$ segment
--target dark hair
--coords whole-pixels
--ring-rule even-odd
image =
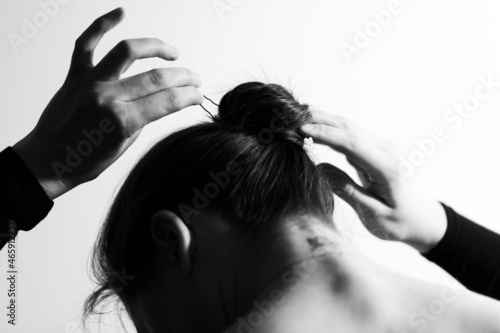
[[[150,245],[149,220],[157,210],[169,209],[177,213],[187,223],[190,216],[206,208],[220,215],[233,229],[253,237],[263,237],[274,234],[284,217],[294,214],[313,213],[330,220],[333,212],[333,197],[331,187],[320,170],[310,159],[302,148],[303,138],[299,131],[300,126],[311,122],[309,106],[298,102],[289,91],[279,85],[250,82],[238,86],[226,94],[221,100],[218,115],[213,117],[213,121],[196,125],[177,131],[159,142],[137,163],[119,191],[99,235],[93,255],[93,273],[99,288],[85,302],[85,317],[97,313],[96,308],[102,301],[111,296],[119,296],[137,327],[137,322],[127,307],[137,291],[136,280],[148,271],[152,249]],[[124,288],[116,283],[116,277],[124,272],[128,275],[137,277]]]

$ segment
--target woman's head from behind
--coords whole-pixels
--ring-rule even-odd
[[[108,296],[118,295],[140,332],[159,327],[172,332],[185,332],[201,328],[209,330],[221,329],[249,306],[252,298],[273,274],[277,274],[286,262],[286,231],[293,227],[308,228],[303,217],[312,217],[332,227],[333,198],[330,185],[302,148],[303,139],[299,131],[300,126],[311,122],[309,107],[296,101],[292,94],[279,85],[250,82],[241,85],[228,92],[220,102],[219,112],[211,122],[199,124],[176,132],[156,144],[136,165],[122,186],[111,208],[96,245],[93,264],[99,288],[88,300],[86,310],[91,313]]]

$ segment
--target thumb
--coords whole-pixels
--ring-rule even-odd
[[[345,185],[343,189],[343,195],[339,196],[348,203],[356,212],[363,221],[366,222],[365,217],[370,216],[387,216],[390,212],[390,208],[387,206],[380,200],[371,194],[364,188],[353,182]]]
[[[112,29],[118,24],[119,24],[124,17],[124,13],[123,8],[119,7],[95,20],[82,34],[77,40],[75,44],[75,48],[73,54],[69,74],[75,74],[81,72],[93,67],[93,56],[94,50],[105,33]]]
[[[366,216],[387,216],[390,212],[390,208],[380,199],[373,194],[369,192],[363,187],[358,184],[342,170],[328,163],[322,163],[317,166],[320,171],[330,184],[332,192],[350,205],[362,219]]]

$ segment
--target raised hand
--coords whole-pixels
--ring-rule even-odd
[[[446,215],[441,204],[428,195],[419,192],[408,183],[402,181],[399,174],[398,153],[395,145],[390,142],[375,137],[345,118],[319,111],[312,111],[314,124],[306,125],[301,129],[305,134],[345,155],[348,161],[357,171],[362,182],[362,186],[355,183],[347,176],[337,171],[337,169],[327,165],[320,165],[340,188],[337,193],[347,201],[356,211],[362,221],[370,232],[381,239],[405,242],[423,253],[427,252],[435,246],[441,240],[445,233],[447,225]]]
[[[120,80],[121,75],[138,59],[157,57],[167,60],[176,60],[179,52],[173,47],[158,39],[151,38],[124,40],[117,44],[97,65],[93,65],[93,52],[103,35],[120,23],[125,15],[120,7],[99,18],[77,39],[68,76],[62,87],[51,100],[33,131],[13,147],[37,178],[51,199],[55,198],[84,182],[94,179],[115,161],[137,138],[144,126],[160,118],[189,106],[203,103],[203,95],[197,88],[202,84],[199,76],[191,70],[183,68],[170,68],[156,69]]]

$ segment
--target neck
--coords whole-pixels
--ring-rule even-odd
[[[235,271],[232,282],[236,287],[235,292],[238,297],[231,296],[228,308],[240,309],[234,315],[241,315],[252,305],[258,296],[278,283],[291,283],[299,279],[309,271],[313,272],[318,266],[323,266],[319,263],[325,256],[330,257],[334,256],[344,242],[335,230],[314,217],[309,216],[302,218],[298,217],[296,221],[287,221],[286,226],[273,242],[266,241],[261,244],[246,244],[241,247],[242,251],[237,252],[237,258],[234,263],[234,267],[238,267]]]
[[[141,312],[149,322],[149,332],[161,332],[167,325],[159,314],[158,305],[171,298],[175,300],[189,299],[184,295],[192,292],[192,302],[170,304],[177,314],[186,314],[186,322],[193,323],[199,322],[206,331],[221,332],[226,327],[225,333],[253,332],[257,333],[280,332],[332,332],[332,328],[341,328],[343,332],[404,332],[423,331],[431,333],[444,332],[495,332],[500,323],[497,315],[500,311],[498,302],[456,288],[434,285],[394,273],[369,261],[352,248],[331,228],[314,218],[310,218],[304,223],[291,223],[276,242],[259,244],[242,244],[242,240],[233,234],[218,233],[216,238],[206,240],[211,244],[201,247],[205,249],[196,266],[208,265],[201,272],[217,272],[217,278],[206,280],[207,274],[199,274],[200,281],[186,281],[165,293],[159,292],[158,287],[171,285],[163,280],[144,288],[145,303],[153,306]],[[218,261],[204,260],[207,251],[215,251],[211,257],[222,259]],[[437,314],[435,306],[442,304],[446,307]],[[176,331],[199,331],[198,327],[189,330],[183,328]]]
[[[289,233],[285,241],[289,242],[287,263],[296,262],[280,273],[253,299],[245,314],[238,316],[236,321],[224,332],[253,332],[257,333],[278,332],[333,332],[335,327],[347,332],[384,332],[393,331],[402,332],[425,331],[430,333],[443,331],[460,333],[471,332],[499,332],[500,321],[497,317],[500,307],[498,303],[455,286],[441,286],[425,282],[395,273],[370,262],[338,237],[335,232],[326,228],[308,226],[307,230]]]

